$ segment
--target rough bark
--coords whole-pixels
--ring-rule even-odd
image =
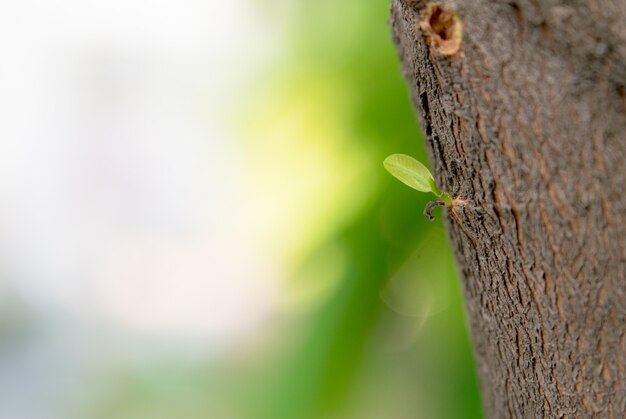
[[[626,416],[626,280],[626,167],[626,2],[617,0],[479,0],[444,4],[463,22],[461,49],[452,55],[438,51],[435,35],[446,36],[434,22],[419,23],[429,5],[422,1],[392,0],[391,15],[393,35],[431,156],[431,162],[441,188],[470,201],[468,205],[458,210],[458,220],[448,216],[448,227],[462,275],[484,405],[486,415],[491,418],[579,417],[618,418]]]

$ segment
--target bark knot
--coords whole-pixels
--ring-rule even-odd
[[[459,16],[451,7],[438,3],[428,3],[422,14],[419,27],[426,36],[431,47],[438,53],[445,56],[450,56],[456,54],[460,49],[462,41],[463,29],[463,23]]]

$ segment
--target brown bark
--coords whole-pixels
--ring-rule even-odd
[[[470,203],[459,210],[458,221],[448,217],[448,227],[460,266],[486,415],[491,418],[579,417],[618,418],[626,416],[626,279],[626,167],[626,2],[617,0],[478,0],[444,5],[433,20],[420,22],[434,3],[412,0],[391,0],[393,35],[426,139],[439,185]],[[462,21],[462,39],[458,52],[438,49],[454,31],[445,29],[452,21],[448,12]]]

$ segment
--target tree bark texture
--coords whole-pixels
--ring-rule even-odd
[[[626,418],[626,267],[626,0],[483,0],[434,3],[415,0],[392,0],[391,17],[393,36],[426,140],[437,180],[442,189],[469,201],[447,223],[462,275],[485,411],[488,418]],[[456,33],[449,26],[456,23],[459,45],[441,47]]]

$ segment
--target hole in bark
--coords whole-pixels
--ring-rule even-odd
[[[460,49],[462,38],[462,31],[463,25],[461,20],[453,10],[441,4],[433,3],[426,7],[420,23],[420,28],[427,36],[431,45],[438,52],[443,55],[453,55]]]
[[[440,6],[436,6],[433,11],[431,16],[429,20],[430,25],[434,33],[440,36],[443,40],[447,40],[453,38],[453,31],[456,17],[452,14],[448,13]]]

